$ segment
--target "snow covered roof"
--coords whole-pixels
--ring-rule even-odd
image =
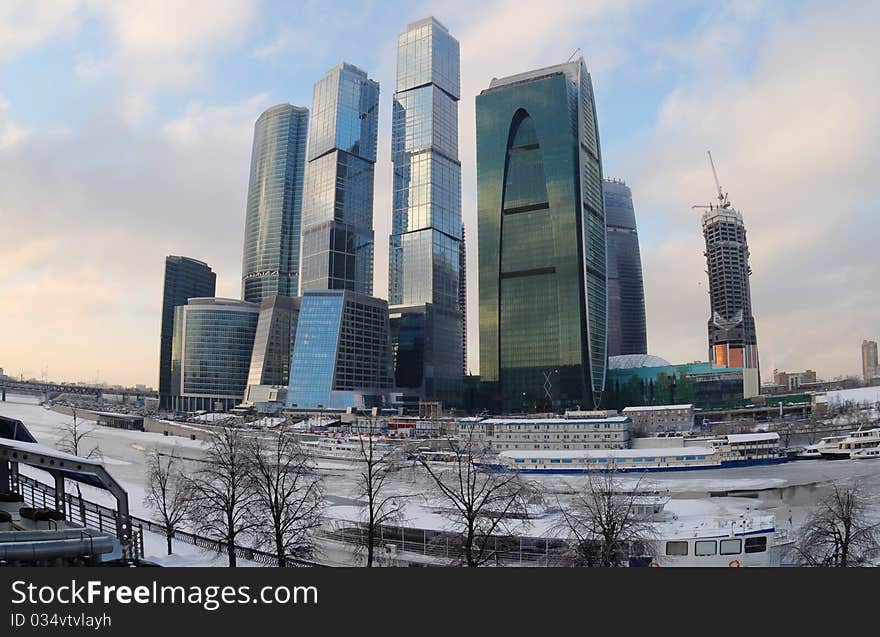
[[[478,421],[474,421],[469,419],[462,419],[461,423],[472,424],[515,425],[566,425],[590,423],[612,423],[623,424],[631,421],[627,416],[615,416],[606,418],[521,418],[517,419],[499,418],[489,418]]]
[[[736,434],[728,434],[725,436],[729,442],[733,443],[746,442],[752,442],[768,440],[779,440],[779,434],[774,432],[772,433],[758,433]]]
[[[627,407],[622,410],[622,413],[654,411],[676,409],[682,410],[687,409],[691,409],[695,406],[692,404],[677,404],[675,405],[659,405],[645,406]]]
[[[711,455],[715,453],[713,449],[706,447],[675,447],[671,448],[618,449],[576,450],[513,450],[503,451],[498,455],[513,459],[546,458],[574,459],[583,458],[616,458],[684,456],[690,456]]]

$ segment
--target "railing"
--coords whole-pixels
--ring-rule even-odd
[[[419,554],[452,563],[464,562],[465,554],[462,536],[458,533],[384,525],[380,525],[375,542],[375,552],[381,556],[387,544],[395,545],[397,553]],[[536,538],[509,536],[491,537],[484,553],[491,553],[491,563],[517,564],[533,566],[546,566],[553,565],[560,550],[565,547],[564,541],[548,538]],[[326,538],[365,547],[368,543],[368,529],[365,523],[360,522],[335,520],[324,534]]]
[[[78,497],[73,494],[65,493],[65,510],[66,520],[115,534],[116,530],[117,511]],[[26,503],[34,507],[55,508],[55,492],[53,487],[23,475],[19,475],[19,489]],[[143,534],[145,530],[166,537],[166,526],[155,522],[131,515],[132,538],[126,547],[126,555],[131,559],[144,558]],[[207,550],[227,555],[229,546],[227,542],[176,529],[172,535],[172,539]],[[236,557],[256,562],[268,566],[277,566],[279,561],[276,554],[235,544],[234,551]],[[316,562],[287,557],[284,563],[290,566],[312,567],[325,566]]]

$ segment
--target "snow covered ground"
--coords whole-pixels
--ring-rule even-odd
[[[823,461],[815,460],[774,465],[680,472],[644,474],[622,478],[628,485],[652,488],[668,493],[672,499],[668,506],[669,510],[681,513],[730,514],[751,510],[775,514],[781,526],[796,528],[826,491],[821,485],[831,480],[854,478],[875,493],[880,494],[880,461]],[[187,438],[95,426],[85,443],[88,448],[99,445],[109,470],[128,492],[132,514],[142,517],[151,517],[143,503],[147,455],[154,449],[191,459],[193,468],[204,452],[204,443]],[[316,465],[323,478],[328,501],[327,516],[339,520],[360,520],[361,506],[358,497],[358,465],[354,462],[319,460]],[[413,467],[396,474],[388,486],[394,493],[406,497],[405,524],[425,528],[448,528],[448,521],[426,497],[431,491],[431,484],[421,468]],[[62,433],[61,426],[72,418],[44,408],[31,397],[8,396],[8,402],[0,402],[0,414],[22,420],[40,442],[55,446]],[[225,565],[225,558],[205,553],[194,547],[175,542],[176,556],[165,557],[164,537],[146,533],[145,547],[149,559],[171,565],[205,564]],[[529,476],[545,494],[548,503],[564,502],[584,487],[584,476]],[[115,504],[106,492],[83,486],[83,497],[109,505]],[[709,497],[710,493],[732,492],[751,497]],[[532,536],[537,528],[526,533]]]

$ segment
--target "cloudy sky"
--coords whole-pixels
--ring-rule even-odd
[[[594,77],[606,175],[624,179],[633,188],[646,275],[649,351],[675,362],[705,360],[708,301],[699,215],[689,206],[711,200],[714,186],[704,150],[712,148],[724,187],[746,219],[751,251],[753,301],[764,375],[776,368],[814,368],[823,378],[858,373],[861,339],[880,336],[878,288],[878,176],[880,172],[880,2],[578,0],[308,2],[244,0],[2,0],[0,9],[0,365],[7,373],[58,379],[157,384],[163,257],[172,253],[206,260],[218,274],[218,295],[238,297],[245,202],[253,122],[262,110],[281,101],[310,107],[313,83],[343,58],[365,69],[381,84],[379,159],[376,172],[376,295],[386,296],[391,174],[389,145],[396,37],[409,21],[433,14],[461,41],[463,87],[459,113],[464,219],[468,228],[470,368],[477,373],[474,96],[494,78],[565,61],[578,47]]]

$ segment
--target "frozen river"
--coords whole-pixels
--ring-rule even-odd
[[[851,479],[860,482],[875,494],[880,494],[880,460],[813,461],[792,462],[776,465],[666,473],[660,472],[625,478],[628,482],[667,491],[673,499],[669,508],[674,510],[709,513],[731,513],[748,509],[765,511],[776,515],[780,527],[796,529],[820,497],[826,493],[828,481]],[[143,502],[147,454],[154,449],[196,460],[204,454],[203,443],[184,438],[153,433],[127,431],[97,426],[84,443],[87,449],[96,445],[101,449],[107,468],[128,491],[132,513],[142,517],[150,517]],[[54,446],[62,434],[61,428],[71,417],[43,408],[31,397],[9,396],[7,402],[0,402],[0,414],[21,420],[41,443]],[[331,517],[350,518],[358,504],[357,491],[358,472],[354,463],[321,461],[318,468],[322,474],[329,503],[327,514]],[[431,487],[420,468],[404,469],[395,477],[393,488],[396,493],[408,497],[407,516],[412,525],[425,521],[427,511],[424,496]],[[575,476],[539,476],[536,481],[551,503],[564,502],[584,484],[584,478]],[[105,493],[90,489],[88,498],[112,504]]]

